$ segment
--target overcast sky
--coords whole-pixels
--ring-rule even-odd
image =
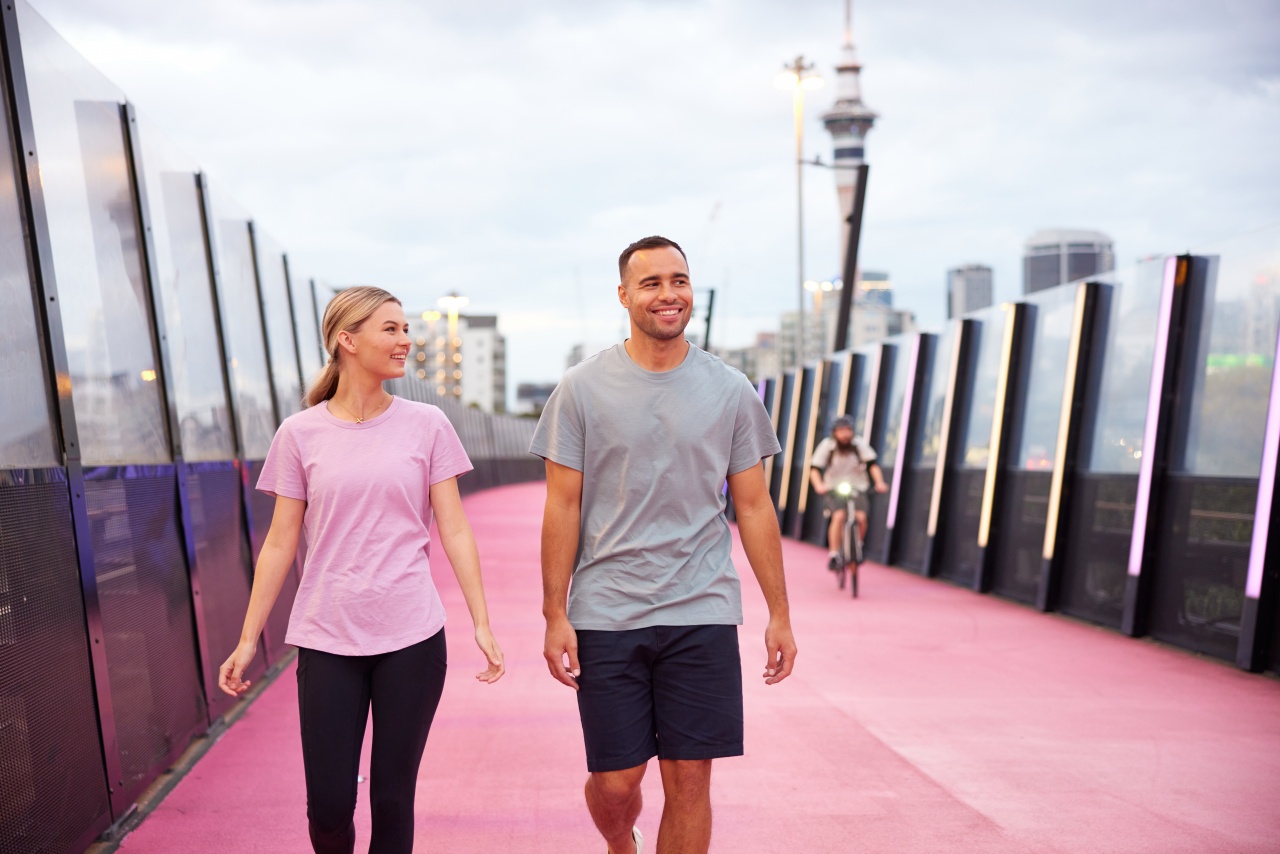
[[[230,0],[32,0],[34,7],[285,247],[294,270],[336,285],[371,283],[388,288],[419,312],[453,289],[471,298],[471,311],[497,313],[508,340],[508,383],[557,379],[574,342],[596,349],[623,337],[624,315],[616,300],[616,255],[633,239],[656,232],[678,240],[689,254],[695,287],[717,289],[713,344],[744,345],[797,303],[795,178],[790,95],[773,87],[780,66],[800,53],[813,60],[829,83],[807,99],[805,156],[831,158],[831,142],[818,117],[832,104],[844,13],[842,0],[576,0],[457,2],[438,0]],[[858,0],[853,15],[865,103],[881,116],[866,140],[870,174],[861,266],[891,274],[898,306],[913,309],[926,329],[943,324],[946,269],[970,261],[994,266],[997,299],[1019,294],[1022,242],[1045,226],[1100,229],[1113,237],[1120,266],[1280,222],[1280,0],[980,0]],[[806,270],[810,279],[838,276],[838,215],[832,173],[812,167],[805,179]]]

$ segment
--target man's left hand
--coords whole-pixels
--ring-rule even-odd
[[[765,632],[765,641],[767,656],[767,661],[764,673],[765,684],[771,685],[781,681],[791,674],[797,653],[797,649],[790,625],[789,620],[771,620]]]

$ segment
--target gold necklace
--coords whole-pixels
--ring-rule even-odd
[[[358,424],[363,423],[365,416],[363,415],[358,415],[349,408],[344,405],[341,408],[354,418],[354,423]],[[385,407],[385,402],[378,407],[377,412],[381,412]],[[332,397],[329,401],[330,406],[332,406],[337,402]]]

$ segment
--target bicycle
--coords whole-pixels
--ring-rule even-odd
[[[855,489],[850,482],[840,482],[834,489],[835,494],[845,501],[846,516],[837,563],[833,569],[837,577],[838,589],[844,590],[847,577],[852,597],[858,597],[858,569],[864,560],[862,538],[856,521],[856,499],[861,491]]]

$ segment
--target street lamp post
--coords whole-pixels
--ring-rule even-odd
[[[820,88],[823,82],[821,77],[813,72],[814,63],[805,61],[803,55],[798,55],[790,65],[784,65],[784,70],[777,79],[778,88],[790,88],[793,93],[793,101],[797,202],[797,257],[798,317],[796,349],[796,368],[801,368],[804,363],[804,340],[805,336],[804,313],[805,293],[803,203],[803,112],[804,90]]]

